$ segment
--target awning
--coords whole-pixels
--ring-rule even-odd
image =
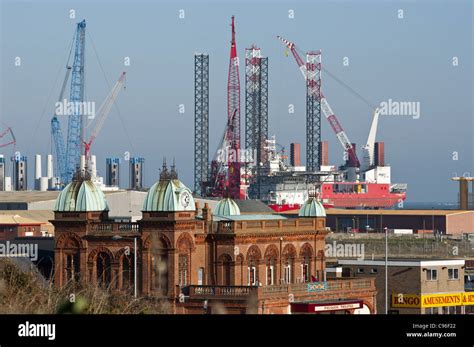
[[[299,302],[291,303],[291,313],[313,313],[333,311],[347,310],[363,308],[363,300],[341,300],[339,301],[311,302]]]

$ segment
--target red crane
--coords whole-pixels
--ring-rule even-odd
[[[321,105],[321,109],[336,135],[336,136],[347,153],[349,157],[349,161],[353,167],[359,167],[360,163],[353,146],[345,132],[339,122],[322,92],[318,93],[317,88],[311,88],[310,92],[320,99]],[[285,45],[292,53],[306,81],[308,78],[308,72],[307,67],[297,52],[295,44],[279,36],[277,36]]]
[[[11,128],[12,127],[7,127],[7,129],[1,133],[0,134],[0,138],[1,140],[4,136],[6,140],[3,141],[5,142],[0,143],[0,148],[6,147],[10,145],[16,145],[16,139]],[[9,135],[10,139],[9,139],[5,136]]]
[[[83,140],[84,148],[84,152],[86,163],[88,163],[90,159],[90,149],[92,144],[98,135],[101,130],[110,111],[120,91],[124,85],[126,72],[123,72],[120,76],[118,80],[108,95],[99,109],[98,116],[96,117],[96,121],[95,126],[91,133],[88,141]]]
[[[239,67],[239,62],[236,45],[234,16],[233,15],[231,24],[232,32],[227,90],[227,109],[228,119],[225,131],[219,147],[215,156],[211,164],[211,175],[208,194],[215,197],[230,197],[234,199],[245,199],[245,191],[241,190],[241,173],[240,150],[240,90]]]

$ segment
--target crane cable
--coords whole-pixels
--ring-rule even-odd
[[[39,119],[38,120],[35,127],[34,126],[33,133],[31,139],[35,139],[37,132],[44,117],[52,96],[54,90],[57,84],[59,77],[64,66],[62,65],[61,65],[57,73],[53,84],[49,92],[45,103]],[[69,53],[61,60],[64,61],[67,55],[66,66],[68,66],[72,52],[74,42],[75,32],[70,46]],[[28,141],[28,144],[26,153],[28,153],[31,148],[32,141]],[[53,146],[51,136],[50,137],[50,148],[51,150]],[[52,150],[51,153],[53,153]]]
[[[92,47],[97,60],[100,68],[103,74],[105,80],[110,91],[111,87],[111,84],[110,84],[100,59],[97,52],[94,42],[89,32],[87,32],[87,34],[91,42]],[[115,100],[113,103],[117,112],[119,116],[119,119],[123,128],[125,134],[129,143],[132,152],[136,151],[135,150],[132,142],[126,127],[122,116],[117,104]]]
[[[321,64],[321,69],[326,73],[334,80],[337,82],[345,88],[357,98],[367,105],[372,111],[378,107],[376,106],[364,97],[343,81],[328,70],[322,65]],[[293,46],[301,55],[305,55],[297,46]]]

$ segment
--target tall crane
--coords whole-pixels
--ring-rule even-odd
[[[120,91],[124,85],[126,72],[122,72],[122,73],[118,80],[115,84],[102,104],[99,109],[97,118],[94,128],[91,133],[88,141],[83,141],[84,147],[84,151],[86,163],[88,163],[90,158],[90,149],[92,144],[98,135],[101,130],[110,111]]]
[[[352,144],[339,122],[336,116],[332,110],[326,98],[320,90],[319,94],[316,86],[310,87],[308,91],[321,100],[321,109],[339,141],[348,155],[350,163],[355,167],[359,167],[360,163]],[[287,49],[291,51],[302,74],[306,81],[308,78],[308,71],[306,65],[298,54],[295,44],[279,36],[277,36],[285,45]]]
[[[81,107],[74,107],[73,114],[69,116],[68,127],[66,150],[66,154],[65,173],[61,180],[63,184],[67,184],[71,179],[80,162],[81,150],[81,141],[84,137],[84,118],[80,111]],[[69,102],[75,105],[79,105],[83,103],[84,99],[84,84],[85,72],[84,68],[85,56],[85,36],[86,22],[83,20],[77,24],[75,39],[75,50],[74,61],[72,67],[71,79],[70,96]]]
[[[226,129],[213,161],[211,163],[211,170],[210,181],[208,184],[208,194],[212,196],[221,197],[228,196],[234,199],[245,199],[245,193],[241,188],[241,172],[240,149],[240,90],[239,67],[239,62],[237,54],[234,16],[233,15],[231,24],[232,32],[227,90],[227,104],[228,119]]]
[[[66,172],[66,149],[59,119],[57,113],[51,118],[51,132],[54,152],[54,156],[56,161],[56,166],[55,170],[57,171],[62,183],[64,183],[67,177]],[[69,77],[72,67],[68,65],[66,68],[66,72],[65,76],[60,93],[58,101],[62,102]]]

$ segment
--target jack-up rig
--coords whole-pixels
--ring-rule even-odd
[[[391,184],[391,166],[385,165],[384,142],[375,142],[380,110],[372,106],[373,116],[367,142],[362,148],[362,162],[357,155],[355,143],[351,142],[322,91],[321,84],[322,67],[321,50],[306,52],[306,62],[301,58],[295,43],[278,36],[286,48],[286,55],[291,52],[306,82],[306,168],[295,162],[288,166],[283,155],[276,150],[276,138],[268,136],[268,59],[261,56],[260,49],[254,45],[245,52],[245,149],[241,149],[240,134],[240,91],[239,68],[235,37],[234,17],[232,17],[232,35],[227,92],[228,96],[227,123],[223,136],[209,169],[208,155],[209,119],[209,55],[196,53],[195,60],[195,193],[199,196],[261,199],[277,211],[299,208],[310,194],[316,194],[327,207],[368,208],[387,208],[406,199],[406,184]],[[326,118],[343,149],[346,159],[344,165],[337,167],[329,164],[327,141],[321,141],[321,114]],[[299,145],[291,148],[298,148],[291,157],[299,157]],[[352,92],[363,100],[356,92]]]

